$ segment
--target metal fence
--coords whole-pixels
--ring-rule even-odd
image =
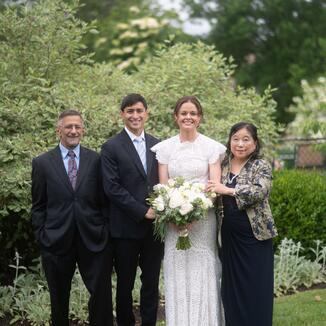
[[[274,159],[274,169],[289,168],[294,168],[317,169],[326,170],[326,137],[322,137],[320,138],[283,138],[279,140],[276,150],[277,153]]]

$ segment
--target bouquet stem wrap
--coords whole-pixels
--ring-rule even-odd
[[[179,236],[176,245],[176,249],[181,250],[186,250],[190,248],[191,246],[190,237],[189,239],[188,229],[187,228],[179,230]]]

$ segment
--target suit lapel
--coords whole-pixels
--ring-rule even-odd
[[[120,134],[122,138],[122,144],[125,149],[130,157],[132,161],[133,161],[141,175],[146,179],[147,177],[143,166],[136,149],[129,136],[125,130],[123,129],[121,133]],[[146,156],[147,154],[147,149],[146,151]]]
[[[59,146],[56,146],[51,153],[52,158],[50,161],[50,163],[63,183],[64,184],[65,184],[70,191],[73,191],[73,189],[69,180],[69,178],[64,165],[61,153]]]
[[[150,173],[153,161],[155,158],[155,153],[151,151],[151,147],[155,145],[150,139],[145,132],[146,146],[146,154],[147,172],[147,176]]]
[[[75,191],[77,191],[81,183],[85,178],[86,173],[87,173],[90,160],[90,159],[86,152],[85,147],[84,149],[81,145],[80,147],[80,155],[79,166],[77,174],[77,179],[75,189]]]

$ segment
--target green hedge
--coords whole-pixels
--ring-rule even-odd
[[[275,245],[278,246],[282,239],[286,237],[292,239],[296,242],[300,241],[305,249],[305,252],[308,253],[310,247],[315,247],[314,240],[318,239],[326,243],[326,176],[317,171],[297,170],[283,170],[274,172],[273,188],[270,201],[272,210],[276,223],[280,235],[275,240]]]

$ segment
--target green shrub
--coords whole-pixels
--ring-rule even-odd
[[[292,239],[296,242],[300,242],[304,248],[314,247],[314,240],[318,239],[326,244],[326,176],[316,171],[298,170],[283,170],[274,172],[273,186],[270,200],[272,212],[275,219],[279,234],[275,239],[275,243],[278,247],[282,238],[287,238]],[[308,253],[307,248],[305,253]]]
[[[31,5],[14,7],[0,13],[0,227],[0,248],[4,248],[0,254],[0,283],[9,272],[8,266],[15,254],[15,248],[22,255],[24,265],[29,266],[37,251],[30,226],[30,210],[31,162],[32,158],[57,144],[54,126],[59,112],[66,108],[75,108],[81,111],[84,117],[87,132],[83,141],[84,145],[97,150],[105,140],[118,132],[123,127],[119,115],[119,104],[123,96],[131,92],[140,92],[147,98],[150,109],[150,118],[147,125],[147,131],[164,138],[177,133],[172,117],[172,107],[178,98],[187,94],[197,95],[203,105],[205,113],[205,121],[201,124],[200,131],[222,142],[226,141],[228,131],[231,125],[241,120],[253,121],[259,128],[261,137],[267,150],[271,149],[276,138],[277,128],[272,118],[275,106],[269,89],[263,96],[257,95],[254,89],[235,88],[232,77],[234,67],[231,61],[226,59],[213,48],[203,44],[179,44],[169,47],[161,47],[154,57],[144,62],[134,74],[126,75],[110,64],[94,64],[87,55],[83,55],[81,40],[90,27],[75,18],[76,9],[62,0],[39,0]]]
[[[326,279],[326,248],[319,240],[315,242],[315,249],[311,248],[309,250],[313,253],[314,259],[312,261],[301,255],[303,248],[300,242],[296,243],[292,239],[283,238],[274,257],[274,294],[278,296],[297,291],[298,287],[302,286],[309,288],[314,284],[325,283]]]

